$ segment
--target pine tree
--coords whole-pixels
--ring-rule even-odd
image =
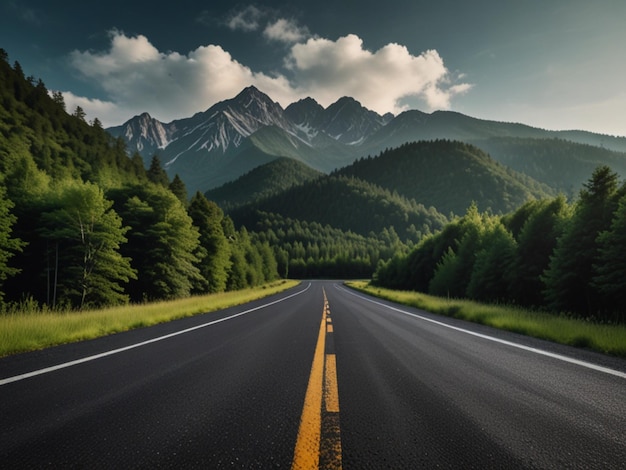
[[[609,229],[613,212],[615,208],[618,183],[618,176],[609,167],[603,166],[596,169],[590,179],[584,186],[572,217],[558,241],[548,268],[542,277],[545,287],[544,292],[550,308],[556,311],[574,312],[593,316],[598,314],[601,307],[598,291],[592,281],[594,273],[593,265],[598,263],[598,246],[596,241],[600,233]]]
[[[188,196],[186,187],[184,183],[177,173],[169,186],[170,191],[180,200],[182,204],[186,207],[188,203]]]
[[[594,269],[593,285],[602,296],[602,303],[609,313],[622,312],[626,303],[626,196],[623,196],[620,200],[609,229],[600,233],[597,240],[599,253]]]
[[[231,263],[230,259],[231,251],[222,226],[223,212],[216,204],[207,200],[205,196],[197,192],[191,200],[188,211],[195,227],[197,227],[200,235],[199,242],[205,253],[199,267],[201,273],[206,282],[201,291],[206,292],[221,292],[226,289],[228,274]]]
[[[128,283],[132,301],[182,298],[189,295],[194,287],[201,283],[203,279],[197,266],[200,262],[198,249],[199,243],[199,233],[182,204],[169,190],[161,186],[149,184],[112,191],[112,197],[116,202],[116,206],[125,224],[131,227],[127,234],[128,242],[124,247],[123,253],[132,259],[133,266],[138,272],[138,280]]]
[[[151,160],[151,164],[147,172],[148,179],[154,183],[162,186],[166,188],[169,186],[169,179],[165,171],[162,166],[158,155],[154,155]]]
[[[467,296],[473,299],[488,301],[507,301],[509,287],[506,276],[510,268],[516,249],[516,243],[511,233],[505,228],[497,217],[491,217],[487,222],[487,228],[482,235],[481,248],[476,254],[476,258],[469,283],[467,287]]]
[[[439,262],[433,278],[429,287],[430,292],[436,295],[443,295],[457,297],[464,297],[469,284],[476,259],[476,254],[482,247],[485,224],[484,216],[479,213],[476,204],[472,202],[464,216],[459,222],[459,229],[461,233],[456,246],[450,246]]]
[[[563,195],[551,200],[534,201],[521,209],[526,212],[525,221],[518,230],[517,247],[511,267],[506,276],[510,287],[510,297],[516,304],[540,307],[545,304],[541,275],[548,267],[558,239],[562,234],[566,222],[571,216],[571,209]]]
[[[86,115],[86,114],[82,107],[78,106],[77,105],[73,113],[73,116],[76,117],[82,121],[85,121]]]

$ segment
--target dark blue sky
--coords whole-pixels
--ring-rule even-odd
[[[10,0],[0,3],[0,46],[21,63],[26,73],[43,79],[49,89],[64,91],[68,108],[80,104],[91,118],[97,116],[107,125],[118,124],[145,110],[164,122],[201,111],[252,83],[284,106],[308,95],[326,106],[345,94],[380,112],[416,108],[427,112],[445,108],[486,119],[521,122],[550,129],[583,129],[626,136],[626,4],[623,0],[469,1],[437,0],[339,1],[313,0],[247,2],[178,0],[168,3],[126,0],[108,2],[27,0]]]

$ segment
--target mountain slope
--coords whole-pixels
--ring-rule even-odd
[[[147,167],[150,163],[151,157],[166,147],[172,140],[174,134],[175,126],[164,124],[153,118],[147,113],[143,113],[133,118],[123,125],[107,129],[109,133],[116,137],[121,137],[126,141],[128,146],[141,154]]]
[[[368,182],[343,176],[323,176],[317,179],[295,186],[268,198],[254,202],[229,213],[236,223],[254,227],[258,223],[259,211],[270,213],[279,214],[283,217],[311,222],[316,222],[346,231],[351,231],[361,235],[380,232],[393,226],[403,240],[408,237],[415,239],[415,232],[427,233],[440,229],[448,219],[432,207],[428,209],[423,206]]]
[[[117,140],[104,130],[98,120],[88,124],[84,119],[84,114],[66,112],[62,97],[51,97],[43,82],[26,76],[17,61],[12,68],[7,61],[9,56],[0,48],[0,126],[0,173],[9,174],[22,171],[32,162],[52,178],[77,178],[85,181],[118,180],[122,182],[146,177],[144,168],[127,157],[122,140]]]
[[[546,136],[546,131],[521,124],[491,121],[478,119],[455,112],[447,111],[436,111],[430,114],[415,110],[410,110],[399,115],[386,126],[380,129],[370,137],[364,146],[375,153],[385,148],[397,147],[407,142],[422,140],[446,139],[451,140],[466,141],[471,140],[476,141],[496,136],[500,137],[507,136],[538,138]]]
[[[574,195],[598,166],[607,165],[620,174],[626,176],[626,152],[618,152],[592,145],[573,142],[556,138],[544,138],[538,139],[510,137],[495,137],[475,142],[477,146],[486,151],[501,163],[516,171],[527,175],[540,182],[569,195]]]
[[[311,117],[304,108],[316,110],[316,103],[311,100],[302,104],[302,125],[295,125],[280,106],[254,87],[248,87],[232,99],[218,103],[207,110],[192,117],[162,124],[138,115],[123,125],[111,129],[112,134],[125,137],[130,152],[138,151],[146,162],[150,161],[153,153],[157,151],[170,177],[177,173],[182,178],[190,191],[211,189],[236,178],[256,167],[279,157],[295,158],[320,171],[329,171],[353,160],[353,152],[340,142],[320,130],[310,134],[303,123]],[[365,108],[359,107],[362,112],[367,113]]]
[[[243,175],[234,181],[204,193],[207,199],[214,201],[226,211],[242,205],[260,200],[289,188],[320,177],[321,173],[294,159],[282,157],[260,166]]]
[[[497,213],[505,213],[515,209],[531,198],[538,198],[552,194],[552,190],[526,176],[515,172],[494,161],[486,153],[474,146],[460,142],[448,141],[423,141],[401,145],[401,147],[384,152],[375,158],[361,159],[353,164],[338,171],[338,175],[359,178],[400,194],[426,206],[433,206],[443,213],[453,212],[458,215],[463,214],[471,201],[475,201],[480,210],[490,209]]]

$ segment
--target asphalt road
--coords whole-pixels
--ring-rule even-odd
[[[284,468],[305,466],[296,448],[310,451],[314,466],[358,469],[469,468],[624,468],[626,457],[626,361],[533,340],[387,303],[351,291],[334,282],[322,281],[304,284],[283,294],[235,308],[98,339],[0,359],[0,468]]]

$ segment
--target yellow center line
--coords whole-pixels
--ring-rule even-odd
[[[336,358],[334,354],[325,354],[325,348],[326,334],[333,331],[329,316],[330,311],[325,291],[323,291],[324,297],[324,307],[308,385],[305,398],[292,465],[292,469],[318,469],[320,465],[320,454],[324,451],[323,463],[324,468],[341,469],[341,443],[339,427],[339,403],[336,368]]]
[[[310,376],[305,398],[292,465],[292,469],[317,469],[319,465],[319,458],[321,427],[321,414],[323,379],[324,366],[326,310],[325,306],[323,313],[312,365]]]
[[[339,412],[339,402],[336,368],[336,356],[333,354],[327,354],[326,356],[324,400],[327,412]]]

